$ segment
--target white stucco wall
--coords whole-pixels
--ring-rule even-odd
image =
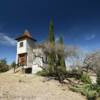
[[[17,54],[26,53],[27,51],[27,40],[25,40],[17,42]],[[20,42],[23,42],[23,47],[20,47]]]
[[[43,58],[41,58],[45,55],[44,54],[41,48],[37,48],[33,49],[33,60],[32,73],[35,73],[42,70],[41,66],[42,68],[44,64],[43,63]]]
[[[28,67],[32,67],[33,63],[33,48],[35,48],[35,42],[30,39],[28,39],[27,42],[27,65]]]
[[[41,48],[36,48],[34,49],[33,50],[33,64],[38,64],[39,66],[43,66],[43,60],[42,62],[44,55],[44,54]]]
[[[16,55],[16,64],[18,64],[18,55]]]
[[[23,41],[18,41],[17,43],[17,47],[16,60],[16,64],[18,64],[18,54],[25,53],[27,53],[27,49],[28,51],[27,46],[27,40],[21,40]],[[23,47],[20,47],[20,43],[23,42]]]
[[[32,68],[32,74],[37,73],[37,72],[42,70],[42,68],[41,68],[37,65],[33,65]]]

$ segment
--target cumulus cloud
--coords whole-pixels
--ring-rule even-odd
[[[0,44],[11,46],[15,46],[16,45],[16,41],[12,38],[8,36],[3,33],[0,33]]]
[[[97,36],[94,34],[88,36],[87,35],[85,39],[87,40],[91,40],[95,38]]]

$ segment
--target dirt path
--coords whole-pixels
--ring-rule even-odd
[[[61,86],[61,84],[58,84],[60,83],[54,80],[46,81],[45,82],[45,78],[38,76],[34,75],[30,75],[16,74],[10,74],[6,73],[8,74],[0,74],[0,100],[86,100],[85,97],[81,96],[81,95],[71,91],[66,87],[68,86]]]

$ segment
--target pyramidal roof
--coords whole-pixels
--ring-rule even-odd
[[[23,36],[26,36],[31,37],[31,35],[29,31],[27,30],[25,30],[23,34]]]
[[[23,36],[21,36],[15,39],[19,41],[20,40],[26,39],[30,39],[34,41],[37,41],[33,38],[32,37],[29,31],[27,30],[25,30],[22,35]]]

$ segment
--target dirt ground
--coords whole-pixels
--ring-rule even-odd
[[[68,89],[67,85],[62,86],[59,82],[52,79],[53,80],[46,80],[46,78],[35,75],[16,74],[4,73],[2,74],[0,74],[0,100],[86,100],[86,98],[80,94],[73,92]]]

